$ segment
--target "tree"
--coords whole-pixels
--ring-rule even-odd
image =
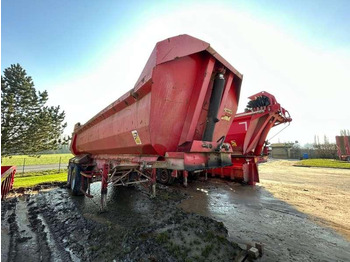
[[[342,129],[344,130],[340,130],[340,136],[350,136],[350,130],[346,129]]]
[[[60,106],[47,106],[48,95],[47,91],[37,92],[34,86],[33,80],[19,64],[13,65],[5,69],[1,78],[1,152],[2,156],[21,154],[35,155],[44,150],[56,149],[63,142],[60,138],[67,123],[63,123],[65,116],[65,112],[60,110]]]
[[[324,139],[324,143],[320,143],[319,140],[318,136],[315,135],[315,142],[313,146],[315,151],[315,157],[320,158],[330,158],[335,159],[337,156],[337,148],[336,144],[332,143],[330,143],[328,138],[325,134]],[[317,136],[317,140],[316,138]]]
[[[295,142],[291,148],[290,150],[290,154],[291,158],[295,159],[299,159],[301,156],[301,147],[299,143],[297,142],[299,141],[295,141]]]

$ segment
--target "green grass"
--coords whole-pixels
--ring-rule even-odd
[[[22,173],[21,170],[17,170],[16,175],[16,177],[24,177],[37,176],[50,175],[54,175],[59,173],[63,173],[66,172],[67,174],[67,169],[64,168],[59,171],[58,169],[48,170],[42,171],[28,172]]]
[[[33,175],[34,173],[31,175],[21,176],[15,175],[14,184],[13,183],[13,188],[26,187],[31,187],[41,183],[58,182],[65,182],[67,179],[67,172],[62,172],[60,173],[52,171],[53,174],[49,174],[43,175],[41,171],[41,175],[38,171],[37,175]]]
[[[308,166],[315,167],[322,167],[339,168],[343,168],[350,169],[350,164],[349,162],[331,159],[304,159],[306,160],[302,160],[296,163],[296,165]]]
[[[1,160],[1,165],[9,165],[22,166],[24,162],[24,158],[25,160],[25,164],[26,166],[31,165],[37,165],[54,164],[58,164],[61,157],[61,164],[68,163],[68,160],[74,156],[71,154],[45,154],[47,155],[42,155],[38,157],[35,157],[23,155],[18,155],[10,157],[3,157]]]

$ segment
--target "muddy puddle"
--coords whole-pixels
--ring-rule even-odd
[[[248,244],[262,243],[264,247],[264,255],[254,261],[347,261],[350,256],[349,242],[332,230],[315,224],[305,215],[286,203],[275,198],[261,186],[250,187],[227,181],[212,178],[208,181],[192,181],[187,189],[178,184],[171,187],[159,186],[156,199],[151,199],[145,190],[135,187],[109,188],[107,199],[108,212],[100,213],[99,207],[100,199],[100,182],[94,183],[91,188],[94,199],[71,196],[68,190],[62,187],[51,189],[40,188],[36,191],[26,190],[2,202],[1,216],[2,230],[2,261],[240,261],[248,255],[245,250]],[[252,261],[251,257],[243,261]]]
[[[301,213],[288,204],[275,198],[266,190],[260,186],[251,187],[243,186],[237,183],[218,179],[211,179],[210,182],[202,182],[198,181],[191,183],[189,187],[186,191],[191,196],[178,205],[187,212],[192,212],[212,218],[223,223],[227,229],[230,240],[237,243],[243,243],[260,242],[264,244],[264,255],[260,261],[349,261],[350,255],[350,243],[341,236],[331,229],[319,226],[310,220],[307,215]]]
[[[157,198],[151,200],[145,190],[133,187],[127,188],[110,189],[108,193],[108,212],[100,213],[99,208],[99,199],[100,183],[94,183],[91,189],[96,196],[92,199],[71,196],[68,190],[64,188],[58,188],[36,194],[25,194],[15,198],[10,198],[2,202],[2,239],[8,243],[2,246],[2,261],[233,261],[239,257],[245,257],[247,253],[232,241],[228,240],[228,233],[223,223],[198,214],[185,212],[177,205],[189,196],[180,186],[172,188],[160,187],[157,191]]]

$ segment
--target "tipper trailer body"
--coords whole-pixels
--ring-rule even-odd
[[[133,89],[115,101],[83,125],[76,124],[72,138],[71,151],[76,157],[70,161],[68,173],[68,184],[76,195],[82,193],[89,196],[89,183],[97,176],[102,176],[102,200],[106,193],[108,184],[119,185],[127,185],[133,183],[142,183],[155,189],[156,178],[164,183],[171,182],[174,177],[183,176],[186,186],[188,174],[231,165],[232,146],[224,140],[231,126],[237,110],[242,80],[241,74],[205,42],[187,35],[180,35],[157,43]]]

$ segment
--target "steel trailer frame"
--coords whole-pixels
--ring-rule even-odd
[[[12,188],[16,171],[16,166],[1,166],[1,198],[2,200],[6,198],[6,196],[8,193]]]
[[[288,111],[281,106],[273,95],[265,91],[263,91],[249,97],[250,101],[248,104],[252,106],[244,112],[236,114],[225,141],[231,145],[233,149],[232,158],[232,166],[214,169],[210,172],[213,176],[228,177],[228,178],[241,181],[250,185],[255,185],[259,180],[258,164],[262,162],[266,161],[268,153],[267,146],[268,145],[267,136],[271,129],[274,127],[284,123],[290,123],[292,120]]]

